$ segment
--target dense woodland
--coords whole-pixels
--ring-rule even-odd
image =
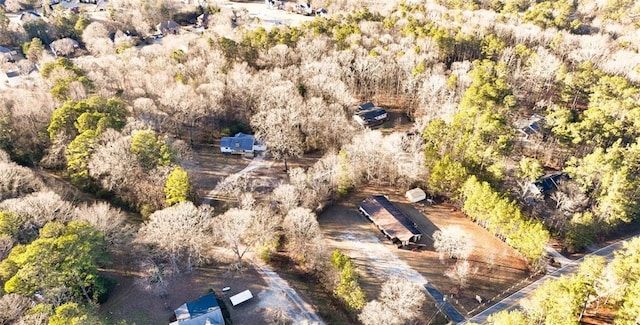
[[[39,5],[34,0],[6,0],[0,11],[0,46],[18,49],[26,59],[15,63],[25,83],[0,93],[0,324],[98,324],[97,307],[107,296],[111,282],[97,271],[111,263],[110,255],[126,250],[139,254],[140,285],[162,295],[167,279],[230,254],[242,268],[244,254],[253,250],[266,258],[280,245],[286,245],[297,263],[311,274],[328,279],[326,289],[339,299],[347,312],[364,324],[377,324],[385,313],[403,316],[383,321],[390,324],[415,318],[390,298],[400,289],[386,283],[380,298],[367,304],[348,256],[323,251],[316,214],[329,202],[372,183],[406,189],[419,185],[435,197],[455,203],[471,218],[521,253],[535,273],[544,267],[543,246],[553,237],[569,252],[581,252],[636,223],[640,217],[640,35],[640,3],[629,0],[526,1],[520,0],[399,2],[389,9],[348,0],[327,2],[331,14],[297,26],[258,27],[246,12],[221,9],[216,4],[196,8],[167,0],[111,0],[107,20],[94,21],[88,13],[45,9],[46,19],[12,25],[7,15]],[[577,324],[584,314],[605,310],[615,324],[638,324],[640,312],[639,242],[631,241],[608,266],[598,259],[587,260],[578,274],[545,284],[522,311],[495,315],[492,324]],[[241,178],[224,185],[226,194],[237,199],[237,206],[215,209],[198,203],[187,171],[193,163],[193,149],[239,131],[252,132],[265,141],[271,158],[285,161],[312,153],[322,155],[310,169],[290,168],[288,180],[266,195],[252,195],[250,182]],[[354,106],[368,100],[403,114],[412,122],[409,132],[361,129],[350,120]],[[161,43],[145,42],[157,22],[173,19],[182,23],[202,13],[211,14],[204,32],[165,36]],[[43,173],[57,174],[97,200],[86,202],[49,186],[41,177]],[[553,193],[532,194],[529,184],[542,176],[562,171],[568,176]],[[55,59],[47,48],[52,41],[67,37],[80,41],[80,50]],[[542,130],[526,138],[518,132],[521,122],[534,114],[546,118]]]

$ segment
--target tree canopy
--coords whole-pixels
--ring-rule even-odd
[[[4,291],[8,293],[18,293],[26,295],[32,295],[37,292],[41,294],[48,300],[55,300],[57,295],[68,296],[64,301],[97,301],[106,291],[98,273],[98,267],[106,261],[106,248],[103,234],[85,222],[73,221],[66,225],[56,222],[47,223],[40,231],[40,236],[31,243],[14,247],[7,258],[0,263],[0,275],[4,284]]]

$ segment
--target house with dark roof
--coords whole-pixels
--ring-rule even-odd
[[[360,111],[353,115],[353,119],[359,124],[366,127],[370,127],[378,125],[385,123],[388,119],[388,115],[387,111],[383,108],[379,107],[376,107]]]
[[[14,61],[14,56],[17,55],[17,51],[12,50],[8,48],[0,46],[0,59],[5,59],[5,60],[10,62]]]
[[[409,245],[410,243],[419,241],[422,235],[416,224],[403,212],[389,201],[384,195],[375,195],[367,198],[360,204],[359,211],[379,228],[386,237],[395,243],[399,243],[403,246]]]
[[[563,172],[559,172],[541,177],[537,180],[529,184],[529,192],[535,195],[545,195],[550,193],[558,189],[561,182],[566,180],[569,178],[567,174]]]
[[[374,103],[372,102],[367,102],[358,106],[356,109],[358,112],[361,111],[369,110],[374,108],[375,107],[376,107]]]
[[[233,154],[252,154],[258,151],[266,151],[266,146],[258,142],[253,135],[241,133],[237,133],[234,137],[223,137],[220,142],[220,149],[222,153]]]
[[[209,293],[193,301],[183,304],[174,311],[177,320],[169,324],[172,325],[225,325],[223,314],[214,293]]]
[[[36,11],[30,10],[29,11],[25,11],[21,12],[18,18],[18,22],[21,24],[24,24],[31,21],[38,20],[42,19],[42,15]]]

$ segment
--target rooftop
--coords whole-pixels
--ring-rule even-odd
[[[225,324],[221,310],[214,293],[209,293],[209,294],[202,296],[195,300],[184,304],[174,311],[177,321],[172,323],[174,325],[221,325]]]
[[[392,239],[395,238],[404,242],[409,240],[416,235],[421,235],[421,233],[413,221],[406,216],[403,212],[394,205],[383,195],[375,195],[367,198],[360,204],[360,208],[371,218],[374,223],[388,234]]]

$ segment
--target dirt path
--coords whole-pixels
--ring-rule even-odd
[[[229,191],[229,187],[236,183],[239,178],[249,173],[262,169],[270,169],[275,162],[264,159],[263,155],[259,155],[251,159],[246,167],[216,182],[214,188],[210,189],[205,186],[204,190],[206,193],[202,202],[206,204],[211,204],[214,199],[227,196]],[[267,182],[267,184],[275,184],[275,181],[272,180]],[[210,187],[214,182],[212,179],[213,181],[208,183]],[[206,181],[202,184],[207,184]]]
[[[276,170],[278,165],[272,160],[265,159],[263,155],[259,155],[250,160],[238,157],[232,157],[215,153],[215,149],[209,148],[197,153],[197,162],[189,172],[197,175],[196,187],[199,193],[203,193],[203,203],[210,205],[215,198],[225,196],[227,187],[234,183],[242,176],[253,173],[256,178],[264,178],[270,190],[278,183],[281,172]],[[267,283],[268,287],[258,293],[259,300],[258,305],[263,308],[272,308],[285,310],[291,316],[295,323],[306,321],[312,324],[325,324],[309,304],[305,302],[292,287],[267,265],[254,258],[252,264],[262,279]]]
[[[429,282],[430,281],[388,249],[388,245],[384,245],[376,235],[359,232],[347,232],[334,239],[330,246],[340,247],[341,250],[346,251],[351,258],[360,261],[365,267],[366,272],[375,277],[381,279],[386,279],[392,276],[403,278],[408,280],[423,288],[423,291],[432,297],[442,311],[447,314],[448,318],[453,320],[457,323],[466,320],[454,307],[443,298],[443,294]]]
[[[274,301],[278,301],[281,308],[286,306],[286,311],[296,324],[306,321],[311,324],[325,324],[317,315],[311,306],[305,302],[290,285],[267,265],[258,260],[253,259],[252,263],[263,277],[269,285],[269,290],[262,292],[272,297],[280,295],[289,299],[260,299],[272,305]]]
[[[319,221],[329,249],[337,248],[352,258],[364,281],[363,287],[369,299],[377,298],[381,284],[390,276],[401,276],[421,285],[427,283],[438,289],[441,295],[429,288],[430,294],[444,309],[444,295],[448,295],[447,299],[462,316],[470,317],[483,308],[474,297],[478,295],[489,304],[525,286],[532,281],[527,272],[526,264],[515,251],[489,233],[472,222],[452,206],[444,204],[431,205],[407,204],[402,192],[382,186],[371,186],[365,189],[352,193],[320,214]],[[384,194],[389,196],[390,200],[415,222],[424,235],[418,243],[417,249],[399,249],[384,237],[376,227],[357,211],[358,204],[365,198],[374,194]],[[455,280],[446,275],[457,262],[449,259],[440,260],[430,237],[436,231],[449,226],[459,226],[474,238],[474,250],[469,259],[471,271],[464,287]],[[424,309],[433,312],[433,304]]]

